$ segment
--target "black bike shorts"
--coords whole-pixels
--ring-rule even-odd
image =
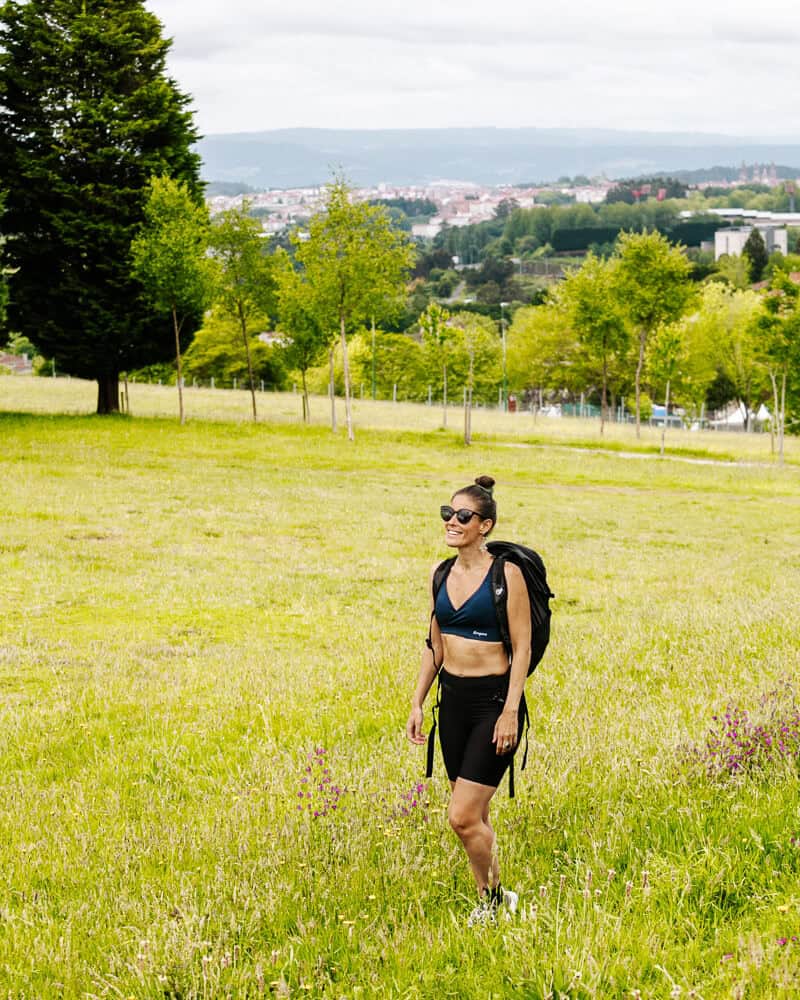
[[[443,668],[440,675],[441,691],[438,718],[439,739],[449,780],[455,781],[458,777],[492,787],[498,786],[512,759],[513,752],[498,755],[492,739],[496,722],[503,709],[509,686],[510,674],[460,677],[448,673]],[[524,714],[520,704],[517,741],[514,752],[522,737],[524,725]]]

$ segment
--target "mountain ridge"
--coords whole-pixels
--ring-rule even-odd
[[[342,171],[355,186],[371,186],[382,182],[399,185],[424,185],[445,178],[488,185],[542,183],[580,174],[616,178],[747,163],[800,163],[800,142],[780,137],[775,139],[681,132],[651,132],[604,129],[475,128],[350,130],[298,128],[208,135],[198,142],[205,180],[240,182],[258,188],[305,187],[325,183],[335,171]]]

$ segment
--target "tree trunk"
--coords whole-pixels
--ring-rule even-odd
[[[785,403],[786,395],[787,375],[785,370],[782,375],[780,416],[779,425],[779,462],[783,465],[784,459],[785,414]]]
[[[371,366],[371,397],[374,401],[376,398],[376,374],[375,335],[376,337],[374,314],[371,318],[371,345],[372,349]]]
[[[340,315],[340,338],[343,356],[343,367],[345,390],[345,408],[346,424],[348,440],[353,441],[354,437],[351,409],[350,388],[349,369],[344,315]]]
[[[102,415],[119,412],[119,377],[117,373],[109,373],[98,377],[98,390],[97,413]]]
[[[179,421],[182,426],[185,422],[183,398],[183,387],[182,364],[179,335],[180,335],[180,325],[177,318],[176,308],[173,304],[172,313],[175,337],[177,373],[177,380],[179,403]]]
[[[447,428],[447,366],[445,362],[443,366],[443,428]]]
[[[302,383],[302,397],[303,419],[304,423],[310,423],[310,411],[306,375],[306,370],[302,369],[301,373]]]
[[[464,440],[466,445],[471,445],[471,417],[472,395],[472,389],[474,374],[474,355],[470,351],[470,363],[468,379],[468,384],[464,391]]]
[[[607,358],[604,354],[603,361],[602,384],[601,409],[601,417],[600,430],[601,436],[603,436],[605,423],[608,418],[607,393],[608,367]]]
[[[335,349],[332,345],[329,350],[329,393],[331,405],[331,428],[334,433],[337,431],[337,423],[335,401],[335,384],[334,361],[334,353]]]
[[[248,341],[246,319],[241,303],[238,303],[238,309],[241,329],[246,355],[250,390],[252,401],[253,421],[257,422],[257,416],[256,399],[251,356],[250,346]]]
[[[670,385],[670,380],[668,379],[666,384],[665,405],[665,413],[664,422],[662,426],[661,443],[660,454],[663,458],[665,451],[665,438],[669,413]]]
[[[774,372],[770,370],[769,375],[773,390],[773,419],[770,421],[771,453],[774,457],[776,437],[780,440],[780,420],[779,397],[778,393],[777,380]]]
[[[640,437],[640,386],[641,376],[644,365],[644,359],[646,336],[645,331],[641,331],[639,337],[639,352],[635,380],[635,413],[636,435],[638,440]]]

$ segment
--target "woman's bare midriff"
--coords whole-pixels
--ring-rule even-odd
[[[450,634],[442,634],[444,669],[450,674],[463,677],[494,675],[505,675],[509,669],[509,663],[503,644],[470,639]]]

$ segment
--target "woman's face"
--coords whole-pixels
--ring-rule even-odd
[[[470,519],[468,523],[462,524],[454,514],[449,520],[444,523],[445,539],[448,546],[461,548],[480,543],[482,535],[486,534],[491,527],[492,522],[488,519],[482,519],[477,512],[476,502],[469,495],[457,494],[451,499],[451,505],[455,511],[466,509],[475,511],[476,515]]]

